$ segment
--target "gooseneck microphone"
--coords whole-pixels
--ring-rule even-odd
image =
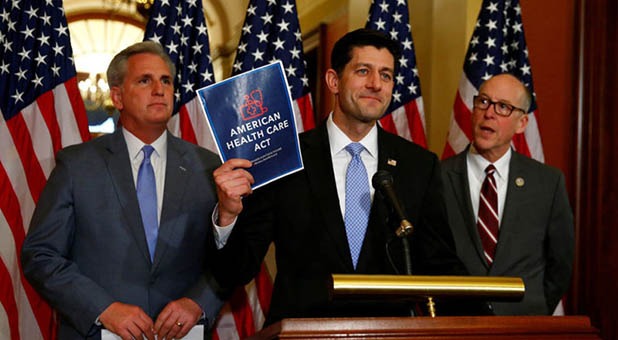
[[[398,198],[397,197],[393,188],[393,177],[388,171],[382,170],[378,170],[372,178],[372,186],[384,196],[394,209],[400,222],[400,227],[396,230],[396,234],[399,238],[403,238],[413,232],[413,226],[408,220],[405,212]]]

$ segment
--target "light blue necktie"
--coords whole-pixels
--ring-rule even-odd
[[[141,164],[138,172],[137,187],[137,194],[145,233],[150,255],[151,261],[153,260],[157,241],[158,230],[157,198],[155,177],[150,158],[154,149],[151,145],[145,145],[142,149],[144,154],[144,158]]]
[[[352,259],[355,270],[357,264],[367,227],[371,205],[370,191],[367,172],[364,164],[359,154],[365,149],[361,143],[350,143],[344,149],[351,154],[352,160],[349,162],[346,174],[346,184],[345,215],[344,220],[346,228],[346,233],[349,244]]]

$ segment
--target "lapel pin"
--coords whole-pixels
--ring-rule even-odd
[[[515,179],[515,183],[517,187],[523,187],[525,183],[525,181],[522,177],[518,177]]]
[[[397,164],[397,160],[390,158],[387,160],[387,164],[391,166],[396,166]]]
[[[179,166],[179,167],[182,171],[186,171],[186,168],[182,167],[184,166]]]

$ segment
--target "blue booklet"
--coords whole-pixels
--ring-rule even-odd
[[[254,165],[247,170],[253,175],[255,182],[251,188],[256,189],[279,178],[303,169],[301,153],[292,102],[283,67],[280,61],[241,74],[203,88],[197,92],[220,155],[223,162],[232,158],[243,158],[251,161]]]

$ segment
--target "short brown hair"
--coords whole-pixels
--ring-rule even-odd
[[[175,66],[169,56],[160,44],[150,41],[144,41],[132,45],[126,48],[114,56],[107,69],[107,80],[110,88],[116,86],[121,86],[124,80],[127,70],[127,62],[130,57],[137,54],[145,53],[157,55],[164,60],[168,67],[173,79],[175,78],[176,71]]]

